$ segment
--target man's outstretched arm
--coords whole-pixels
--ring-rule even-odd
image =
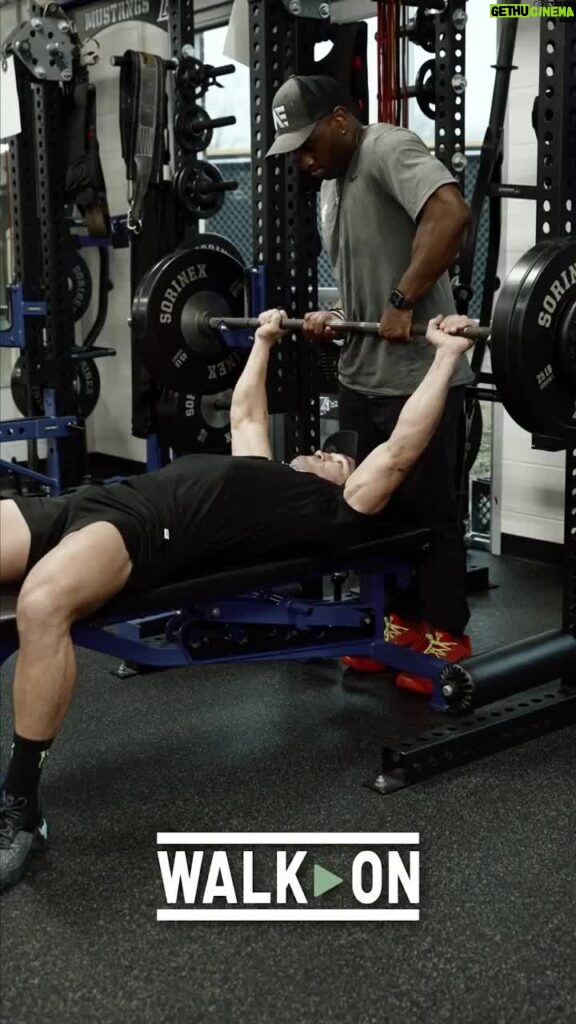
[[[428,446],[441,420],[456,364],[462,355],[473,343],[470,339],[449,333],[457,322],[460,329],[474,322],[465,317],[446,317],[446,330],[438,330],[438,324],[444,319],[439,316],[430,322],[426,338],[436,349],[435,359],[422,382],[405,404],[390,439],[373,450],[347,480],[344,490],[345,501],[354,509],[365,514],[374,514],[382,510]]]
[[[272,455],[269,438],[266,383],[270,350],[285,333],[280,327],[280,320],[287,315],[280,310],[271,310],[260,314],[261,325],[256,332],[253,346],[243,372],[234,389],[230,412],[232,443],[232,454],[243,456],[258,456],[270,459]]]

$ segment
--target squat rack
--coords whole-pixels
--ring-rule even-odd
[[[74,363],[70,356],[74,343],[74,329],[67,302],[67,275],[64,259],[67,237],[65,218],[65,155],[61,144],[62,94],[59,82],[32,77],[20,61],[15,60],[15,72],[21,111],[22,132],[10,141],[10,186],[13,216],[14,279],[21,288],[13,296],[12,321],[17,312],[25,317],[25,344],[22,348],[23,371],[29,381],[35,380],[36,366],[42,365],[46,420],[34,418],[30,407],[30,418],[0,426],[2,440],[17,439],[31,441],[45,436],[48,444],[48,478],[31,468],[17,467],[21,474],[46,483],[53,481],[58,490],[76,484],[86,473],[86,442],[83,422],[77,418],[73,391]],[[44,9],[32,3],[29,16],[42,16]],[[34,465],[33,448],[29,444],[29,461]],[[39,311],[35,315],[29,307],[35,305]]]

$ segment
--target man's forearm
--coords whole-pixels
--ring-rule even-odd
[[[442,217],[435,212],[430,215],[424,214],[418,227],[413,242],[411,263],[396,286],[409,301],[416,301],[424,295],[438,279],[453,263],[459,251],[468,217],[464,212],[452,217]]]
[[[237,422],[248,419],[265,423],[268,418],[268,408],[266,386],[270,349],[269,345],[260,340],[256,331],[255,340],[245,367],[234,389],[231,406],[231,423]]]
[[[459,358],[458,354],[442,349],[438,349],[433,362],[425,377],[416,390],[405,403],[388,443],[389,454],[398,467],[409,467],[414,464],[427,447],[436,431],[442,417],[455,366]]]
[[[367,514],[374,514],[384,507],[428,446],[441,421],[455,365],[459,357],[457,353],[445,349],[437,351],[433,364],[419,386],[406,402],[390,438],[372,450],[350,477],[345,486],[344,495],[347,502],[358,511]]]

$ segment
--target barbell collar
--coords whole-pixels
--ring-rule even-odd
[[[340,334],[344,333],[379,334],[381,325],[377,322],[345,321],[339,319],[326,323],[326,328]],[[208,316],[208,324],[211,329],[222,330],[222,329],[243,330],[256,329],[261,325],[258,318],[221,318]],[[462,336],[468,337],[474,340],[487,340],[490,336],[490,327],[468,327],[459,332]],[[283,319],[280,324],[284,330],[302,330],[306,323],[305,319]],[[424,337],[428,329],[427,325],[413,324],[410,329],[413,337]]]

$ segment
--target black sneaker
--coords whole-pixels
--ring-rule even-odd
[[[6,889],[18,882],[33,851],[47,847],[48,830],[46,821],[36,804],[32,804],[25,798],[5,794],[0,806],[0,889]]]

